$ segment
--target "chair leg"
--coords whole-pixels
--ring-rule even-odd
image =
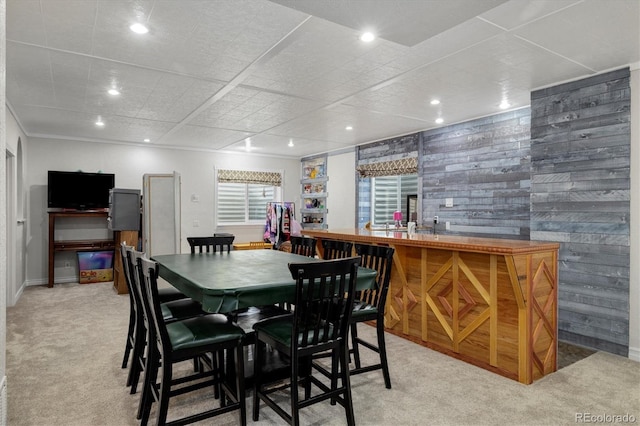
[[[165,425],[168,412],[169,401],[172,377],[172,362],[163,355],[162,358],[162,365],[163,373],[162,380],[160,385],[158,402],[157,417],[156,425]]]
[[[336,390],[338,386],[337,387],[338,374],[341,374],[339,370],[339,366],[342,362],[341,354],[333,350],[331,353],[331,389],[332,391]],[[330,402],[331,406],[336,404],[336,398],[331,398]],[[344,369],[344,364],[340,368]],[[344,384],[344,382],[341,383]]]
[[[359,351],[358,340],[357,327],[357,323],[353,323],[350,325],[351,331],[352,351],[354,355],[354,359],[355,367],[360,369],[361,365]]]
[[[298,364],[292,360],[291,375],[291,418],[291,426],[299,426],[300,422],[299,417],[299,410],[298,406],[299,402],[299,391],[298,387],[299,383],[298,379],[299,373]]]
[[[245,382],[244,373],[244,349],[242,343],[236,348],[235,355],[235,361],[236,370],[235,368],[236,386],[236,397],[240,407],[239,418],[241,426],[245,426],[247,422],[246,397],[245,387],[244,382]],[[220,360],[219,366],[224,369],[224,361]]]
[[[378,343],[378,348],[385,385],[386,389],[391,389],[391,384],[387,358],[386,349],[384,327],[384,322],[382,318],[378,318],[376,322],[377,335]]]
[[[129,356],[133,346],[131,340],[132,340],[132,336],[130,333],[127,337],[122,365],[121,368],[123,369],[127,367]]]
[[[136,418],[141,420],[141,426],[146,426],[150,416],[151,408],[154,398],[154,390],[157,380],[159,358],[157,354],[157,349],[154,349],[154,345],[149,347],[149,348],[145,363],[144,376],[141,397],[139,403],[138,412]]]
[[[343,347],[340,349],[341,369],[340,367],[341,373],[342,385],[344,389],[344,406],[346,414],[347,420],[347,425],[355,425],[355,419],[350,383],[350,375],[348,366],[349,358],[349,352],[345,342]]]
[[[142,369],[142,364],[144,361],[144,354],[146,343],[145,336],[137,336],[134,345],[132,352],[132,361],[129,373],[128,380],[128,384],[130,387],[130,393],[135,394],[137,390],[137,387]]]
[[[135,319],[133,310],[130,314],[130,316],[127,337],[124,354],[121,368],[126,368],[128,363],[130,352],[133,348],[133,342],[135,331]]]
[[[259,410],[260,400],[259,395],[261,384],[262,374],[262,368],[263,360],[265,356],[266,347],[265,343],[261,342],[257,340],[255,344],[254,367],[254,378],[253,405],[253,421],[259,421]]]

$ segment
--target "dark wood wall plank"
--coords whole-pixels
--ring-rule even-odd
[[[526,108],[519,110],[423,132],[419,158],[419,171],[423,189],[422,210],[422,222],[431,223],[435,215],[439,215],[438,231],[456,234],[488,236],[502,238],[529,239],[530,185],[531,174],[530,165],[530,110]],[[446,198],[454,198],[454,207],[445,207]],[[450,230],[445,231],[445,222],[450,222]]]
[[[565,340],[626,356],[628,348],[629,293],[630,143],[630,101],[629,70],[625,69],[531,93],[531,240],[555,240],[561,242],[559,258],[559,337]]]

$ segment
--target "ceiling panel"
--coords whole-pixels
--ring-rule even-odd
[[[289,157],[312,155],[435,127],[435,118],[444,118],[444,125],[503,111],[497,105],[506,98],[514,109],[527,106],[531,90],[621,67],[640,64],[640,0],[422,0],[349,0],[335,1],[289,0],[7,0],[6,85],[7,102],[27,136],[138,144],[147,137],[152,145],[189,149],[236,150],[251,136],[253,153]],[[367,25],[376,31],[379,37],[368,45],[358,41],[359,31]],[[127,28],[136,21],[150,26],[147,35],[134,34]],[[122,93],[114,97],[105,93],[112,86]],[[428,104],[433,97],[442,100],[438,107]],[[99,116],[106,124],[101,129],[94,124]]]

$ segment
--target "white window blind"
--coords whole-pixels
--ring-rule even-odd
[[[274,201],[275,190],[274,186],[258,184],[234,183],[228,183],[218,182],[217,201],[218,205],[217,212],[217,223],[234,224],[264,222],[266,219],[266,207],[268,202]]]
[[[371,187],[372,193],[372,213],[371,211],[372,224],[378,226],[388,223],[393,225],[393,213],[398,210],[402,211],[404,224],[407,220],[407,212],[406,210],[407,196],[417,194],[418,186],[417,175],[403,175],[401,176],[392,176],[376,177],[372,178],[372,183]]]

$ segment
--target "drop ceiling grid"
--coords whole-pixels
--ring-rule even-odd
[[[632,63],[638,56],[637,48],[638,38],[638,33],[621,31],[620,28],[640,28],[640,2],[633,0],[623,0],[606,2],[600,1],[587,1],[577,6],[562,10],[539,21],[535,21],[514,31],[515,34],[561,56],[581,64],[595,71],[602,71],[608,69],[611,63]],[[588,45],[588,49],[583,48]]]
[[[239,146],[248,135],[265,149],[277,149],[292,138],[303,142],[283,151],[283,155],[310,153],[321,146],[344,147],[433,127],[436,114],[456,122],[497,112],[497,102],[506,93],[515,108],[529,102],[529,90],[638,61],[640,1],[557,0],[468,3],[483,10],[450,10],[441,17],[431,7],[428,14],[417,14],[409,8],[427,6],[410,2],[390,15],[374,11],[390,26],[399,24],[393,18],[402,13],[419,17],[409,28],[414,34],[435,29],[428,20],[459,23],[411,47],[379,38],[369,45],[360,44],[354,18],[366,16],[368,1],[352,2],[348,26],[334,23],[320,15],[314,17],[266,0],[197,2],[160,1],[132,2],[92,0],[72,1],[7,0],[7,100],[28,135],[64,135],[80,139],[130,141],[137,144],[143,133],[161,145],[216,147]],[[132,34],[127,28],[136,15],[133,5],[152,29],[147,37]],[[104,92],[114,82],[123,93],[114,99]],[[108,125],[99,130],[93,123],[99,114]],[[427,102],[435,95],[444,101],[435,109]],[[270,50],[285,34],[290,34],[281,49]],[[344,132],[346,122],[354,126],[354,132]],[[342,7],[313,2],[314,7]],[[261,56],[261,62],[246,71]]]

